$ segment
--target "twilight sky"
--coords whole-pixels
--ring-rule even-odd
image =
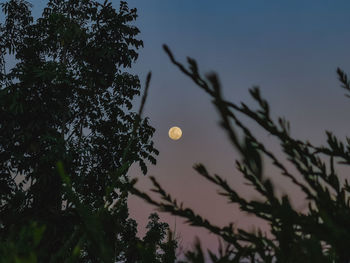
[[[234,160],[239,157],[228,143],[226,136],[217,125],[218,117],[207,95],[172,65],[160,46],[167,43],[179,61],[185,62],[186,56],[191,56],[197,60],[202,73],[214,71],[219,74],[225,97],[235,102],[243,101],[254,106],[247,90],[254,85],[259,85],[263,96],[269,101],[273,116],[283,116],[290,120],[292,135],[319,144],[325,144],[324,130],[332,130],[341,138],[350,133],[349,111],[350,103],[339,86],[335,72],[338,66],[350,73],[349,47],[350,1],[296,0],[292,1],[230,0],[211,1],[205,0],[128,0],[129,6],[138,8],[139,17],[136,22],[141,31],[140,37],[145,45],[133,69],[140,77],[142,84],[149,69],[153,72],[150,92],[145,111],[156,131],[154,141],[160,152],[157,166],[150,167],[149,174],[154,175],[173,196],[205,217],[220,225],[233,221],[239,226],[249,229],[261,224],[252,217],[239,213],[237,207],[226,204],[226,200],[216,195],[217,189],[200,177],[192,168],[194,163],[203,162],[210,172],[222,175],[246,197],[258,198],[244,183],[234,167]],[[190,247],[195,234],[201,238],[205,247],[217,248],[217,238],[200,229],[185,226],[176,218],[176,230],[182,240],[181,244],[185,249]],[[137,198],[130,198],[130,215],[138,220],[141,234],[152,208]],[[296,198],[295,206],[303,204],[288,183],[267,167],[268,176],[272,176],[278,189],[283,193],[289,193]],[[178,141],[171,141],[166,133],[171,126],[182,127],[183,137]],[[138,186],[147,191],[150,187],[147,177],[143,177],[136,166],[129,173],[140,178]],[[254,125],[250,125],[262,140],[278,151],[276,143]],[[34,3],[34,16],[40,13],[47,0],[29,1]],[[173,230],[175,218],[161,213],[161,218],[167,221]],[[120,1],[112,1],[117,8]]]
[[[235,102],[244,101],[253,106],[247,90],[254,85],[259,85],[263,96],[269,100],[273,116],[283,116],[290,120],[292,135],[302,139],[307,139],[316,144],[325,144],[325,129],[332,130],[342,138],[350,131],[348,116],[350,105],[338,83],[335,71],[338,66],[350,73],[349,49],[350,1],[262,1],[254,0],[190,1],[130,0],[129,6],[138,8],[139,17],[137,21],[145,46],[134,69],[143,80],[150,69],[153,73],[153,78],[145,114],[151,118],[152,125],[157,129],[154,139],[160,153],[157,166],[150,168],[150,174],[154,175],[173,196],[202,215],[221,225],[233,221],[238,226],[251,229],[262,224],[250,216],[240,213],[235,206],[227,205],[225,199],[216,195],[216,188],[202,178],[192,169],[192,165],[199,162],[204,163],[210,172],[222,175],[245,196],[252,198],[259,198],[244,183],[234,167],[234,160],[239,157],[229,145],[226,136],[217,125],[218,117],[207,95],[174,67],[161,48],[162,43],[167,43],[179,61],[186,62],[186,55],[196,59],[202,72],[214,71],[218,73],[222,84],[225,97]],[[177,230],[182,238],[182,244],[184,248],[190,247],[194,235],[201,237],[204,246],[215,249],[217,245],[217,238],[200,229],[181,225],[177,218]],[[295,207],[303,209],[302,199],[291,185],[267,167],[268,176],[272,176],[280,193],[289,193],[295,197]],[[152,209],[139,200],[131,198],[131,214],[144,222]],[[171,141],[167,136],[167,131],[173,125],[181,126],[184,137],[178,141]],[[266,134],[257,129],[258,137],[278,151],[275,142],[271,142]],[[146,190],[150,188],[147,178],[141,178],[139,186]],[[170,224],[174,227],[174,217],[163,216]],[[141,174],[136,168],[131,173]]]

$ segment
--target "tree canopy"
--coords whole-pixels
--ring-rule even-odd
[[[40,17],[34,21],[31,11],[31,4],[23,0],[11,0],[1,4],[5,20],[0,26],[0,191],[1,198],[0,209],[0,253],[8,256],[0,256],[2,262],[139,262],[142,248],[149,245],[148,251],[161,262],[171,262],[162,259],[159,253],[160,246],[168,251],[176,247],[174,241],[167,249],[164,242],[168,225],[158,223],[158,219],[154,214],[150,219],[149,233],[160,231],[158,236],[142,240],[136,236],[136,221],[129,218],[126,186],[128,169],[134,163],[138,163],[145,175],[147,171],[147,162],[156,163],[155,157],[158,153],[151,140],[154,130],[147,118],[141,118],[142,108],[137,113],[133,107],[133,99],[140,94],[141,85],[138,76],[127,71],[138,58],[137,50],[144,45],[137,37],[139,30],[133,23],[137,16],[137,9],[130,9],[125,1],[121,1],[119,10],[115,9],[110,1],[70,0],[49,0]],[[10,69],[7,63],[12,57],[16,64]]]

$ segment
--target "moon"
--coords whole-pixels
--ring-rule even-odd
[[[175,126],[171,128],[170,128],[168,133],[169,137],[173,140],[177,140],[181,138],[182,134],[182,130],[179,127]]]

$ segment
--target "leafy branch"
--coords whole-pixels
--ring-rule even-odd
[[[341,183],[335,169],[335,157],[343,159],[342,164],[350,164],[350,140],[347,138],[347,145],[341,142],[331,133],[327,131],[328,147],[312,145],[309,141],[303,141],[295,139],[290,135],[290,124],[283,118],[279,118],[277,123],[271,119],[269,104],[260,94],[259,88],[255,87],[249,90],[250,94],[259,106],[259,110],[253,110],[244,103],[237,104],[227,101],[223,97],[220,83],[216,74],[212,73],[202,77],[195,60],[187,57],[188,68],[177,61],[168,47],[164,45],[164,49],[172,63],[183,73],[192,79],[194,83],[211,97],[213,103],[219,114],[221,126],[226,133],[232,146],[240,153],[241,159],[236,161],[237,169],[262,197],[262,201],[247,200],[231,187],[226,180],[217,174],[211,175],[202,163],[195,165],[194,169],[203,177],[220,188],[219,194],[227,197],[231,203],[237,203],[241,210],[261,218],[269,223],[272,237],[263,236],[260,230],[255,233],[249,233],[239,228],[235,229],[230,225],[221,228],[212,224],[208,220],[204,219],[189,208],[185,208],[169,195],[160,185],[154,177],[150,178],[154,186],[152,190],[160,196],[163,202],[156,201],[135,187],[135,180],[132,184],[131,192],[163,211],[182,217],[191,225],[204,228],[217,235],[234,247],[231,254],[235,256],[235,262],[248,258],[254,262],[308,262],[316,260],[320,262],[349,262],[350,254],[342,240],[350,240],[350,223],[348,219],[350,215],[349,182]],[[292,206],[288,195],[276,196],[272,181],[264,174],[262,157],[267,157],[280,172],[280,175],[290,180],[305,196],[308,203],[308,210],[304,212],[297,211]],[[297,170],[293,173],[289,172],[283,162],[252,134],[249,128],[238,118],[237,112],[252,120],[271,136],[277,138],[287,159]],[[347,75],[338,68],[337,72],[343,88],[350,91]],[[188,256],[198,255],[197,259],[201,257],[199,252]]]

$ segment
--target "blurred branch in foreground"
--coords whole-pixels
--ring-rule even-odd
[[[330,132],[326,133],[328,138],[326,146],[315,146],[307,141],[301,141],[290,136],[290,124],[283,118],[278,118],[277,122],[271,119],[269,104],[261,96],[258,86],[249,90],[252,97],[258,104],[259,110],[254,110],[244,103],[237,104],[227,101],[223,97],[220,83],[216,74],[209,74],[204,77],[200,74],[195,60],[187,57],[188,67],[177,61],[168,47],[164,44],[164,49],[171,61],[183,73],[193,80],[195,84],[209,95],[220,117],[220,124],[226,133],[231,144],[240,154],[240,159],[235,161],[238,170],[254,189],[264,198],[260,201],[248,200],[244,198],[225,180],[219,175],[210,173],[203,164],[197,164],[193,167],[201,176],[221,189],[219,194],[225,196],[232,203],[238,204],[241,210],[264,220],[270,225],[270,234],[268,235],[260,230],[253,232],[248,232],[232,224],[222,227],[216,226],[176,200],[160,185],[154,177],[150,177],[154,187],[152,191],[160,195],[161,201],[156,201],[147,194],[138,190],[135,186],[136,181],[132,182],[131,192],[163,211],[184,218],[188,224],[204,228],[217,235],[226,242],[225,252],[221,247],[219,256],[208,250],[209,256],[213,262],[262,262],[267,263],[278,262],[291,262],[306,263],[311,262],[346,263],[350,262],[350,251],[348,247],[350,240],[350,186],[347,180],[342,184],[335,168],[336,162],[346,165],[350,165],[350,138],[344,144]],[[268,158],[278,170],[280,175],[289,180],[305,194],[308,205],[307,211],[303,212],[298,211],[293,208],[290,201],[291,196],[285,194],[280,197],[276,195],[273,183],[264,173],[262,158]],[[272,152],[254,136],[252,132],[236,114],[242,114],[253,121],[269,134],[278,140],[287,160],[294,166],[294,173],[290,172],[277,155]],[[204,255],[198,242],[194,251],[186,254],[187,262],[204,262]],[[338,68],[337,73],[344,89],[350,91],[347,75]]]

